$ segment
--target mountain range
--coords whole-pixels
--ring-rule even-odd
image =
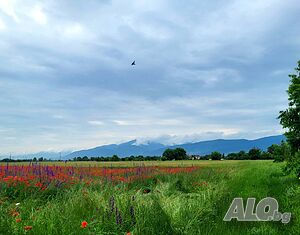
[[[26,154],[22,154],[12,155],[12,159],[30,159],[37,158],[37,159],[42,157],[48,159],[57,160],[64,159],[68,159],[66,156],[73,152],[71,151],[63,151],[59,152],[51,151],[41,151],[43,152],[30,153]],[[6,158],[10,158],[10,156],[8,155],[4,156],[0,156],[0,159]]]
[[[180,147],[185,149],[188,154],[199,155],[204,155],[216,151],[226,154],[233,152],[238,152],[242,150],[247,151],[254,147],[265,150],[273,144],[278,144],[286,138],[282,135],[278,135],[276,136],[270,136],[252,140],[242,139],[219,139],[206,141],[202,141],[193,143],[186,143],[184,144],[167,146],[160,143],[154,142],[148,142],[144,144],[138,144],[136,140],[132,140],[128,142],[117,144],[104,145],[89,149],[76,151],[64,156],[64,159],[71,159],[75,157],[82,157],[86,156],[90,157],[107,156],[111,156],[115,154],[121,157],[127,157],[132,155],[137,156],[137,155],[150,156],[159,156],[168,148],[174,149]]]

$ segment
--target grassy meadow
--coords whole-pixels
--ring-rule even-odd
[[[66,165],[70,167],[85,167],[87,171],[80,181],[63,186],[57,185],[50,185],[46,188],[32,187],[25,189],[23,184],[8,183],[3,180],[7,175],[6,166],[2,163],[2,181],[0,180],[0,234],[98,234],[168,234],[172,235],[181,234],[300,234],[300,180],[292,176],[286,176],[282,174],[282,163],[278,164],[271,161],[192,161],[150,162],[54,162],[42,162],[43,166],[51,165],[59,175],[60,168]],[[286,224],[279,222],[238,222],[234,220],[224,223],[223,218],[234,197],[250,198],[254,196],[258,200],[267,197],[273,197],[278,200],[280,212],[292,212],[292,217],[290,223]],[[114,168],[119,172],[126,175],[118,178],[114,175],[103,180],[96,180],[92,182],[83,180],[89,174],[88,170],[95,171],[103,168],[112,173]],[[30,163],[10,164],[11,169],[16,169]],[[138,177],[128,179],[133,175]],[[175,170],[179,167],[184,170]],[[36,166],[37,171],[41,166]]]

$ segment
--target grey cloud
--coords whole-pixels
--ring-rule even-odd
[[[163,141],[179,142],[222,137],[253,138],[282,132],[277,119],[278,112],[287,105],[286,91],[289,80],[287,75],[295,65],[300,51],[298,23],[300,6],[296,0],[281,1],[275,0],[243,2],[239,1],[164,1],[95,1],[70,3],[69,1],[44,1],[5,1],[0,4],[0,67],[0,139],[0,153],[44,150],[49,149],[76,149],[137,138],[146,139],[157,138]],[[39,10],[41,15],[31,15],[33,10]],[[136,60],[136,67],[130,66],[131,60]]]

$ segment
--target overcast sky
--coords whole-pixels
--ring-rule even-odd
[[[0,154],[52,150],[81,149],[109,143],[118,143],[137,138],[142,142],[149,139],[170,143],[177,143],[218,138],[254,138],[282,133],[277,117],[279,111],[287,107],[286,90],[289,83],[288,74],[292,72],[300,55],[300,7],[299,0],[263,0],[243,1],[223,0],[213,1],[145,0],[49,1],[0,0]],[[131,66],[132,60],[136,60],[136,66]]]

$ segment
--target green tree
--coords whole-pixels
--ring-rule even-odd
[[[166,149],[163,154],[162,156],[162,160],[182,160],[187,159],[187,155],[186,151],[182,148],[178,148],[174,149]]]
[[[229,153],[226,157],[226,159],[231,160],[238,160],[239,158],[238,154],[236,153]]]
[[[268,160],[273,159],[273,156],[268,152],[262,151],[260,157],[260,159]]]
[[[274,162],[282,162],[290,157],[290,148],[287,142],[283,141],[282,140],[281,144],[274,144],[269,147],[268,148],[268,153],[274,158]]]
[[[289,104],[288,102],[288,107],[285,111],[280,111],[279,117],[280,123],[286,130],[285,135],[290,146],[291,150],[291,155],[286,159],[287,161],[286,169],[288,172],[295,171],[300,176],[300,61],[298,61],[298,66],[295,70],[295,74],[289,74],[290,80],[290,84],[288,90],[287,89]]]
[[[188,158],[186,151],[182,148],[177,148],[174,150],[175,154],[175,160],[184,160]]]
[[[172,160],[173,156],[173,150],[168,148],[168,149],[165,150],[162,155],[162,160]]]
[[[248,159],[249,158],[247,153],[245,151],[241,150],[242,151],[239,151],[238,155],[238,159],[243,160]]]
[[[214,151],[216,152],[212,152],[211,155],[211,159],[214,160],[221,160],[222,156],[222,154],[218,152]]]
[[[120,161],[120,159],[117,155],[113,155],[111,159],[111,161]]]
[[[254,160],[256,160],[260,158],[261,156],[261,150],[257,148],[253,148],[249,150],[248,155],[249,159]]]
[[[82,159],[82,161],[89,161],[89,160],[88,156],[84,156]]]

